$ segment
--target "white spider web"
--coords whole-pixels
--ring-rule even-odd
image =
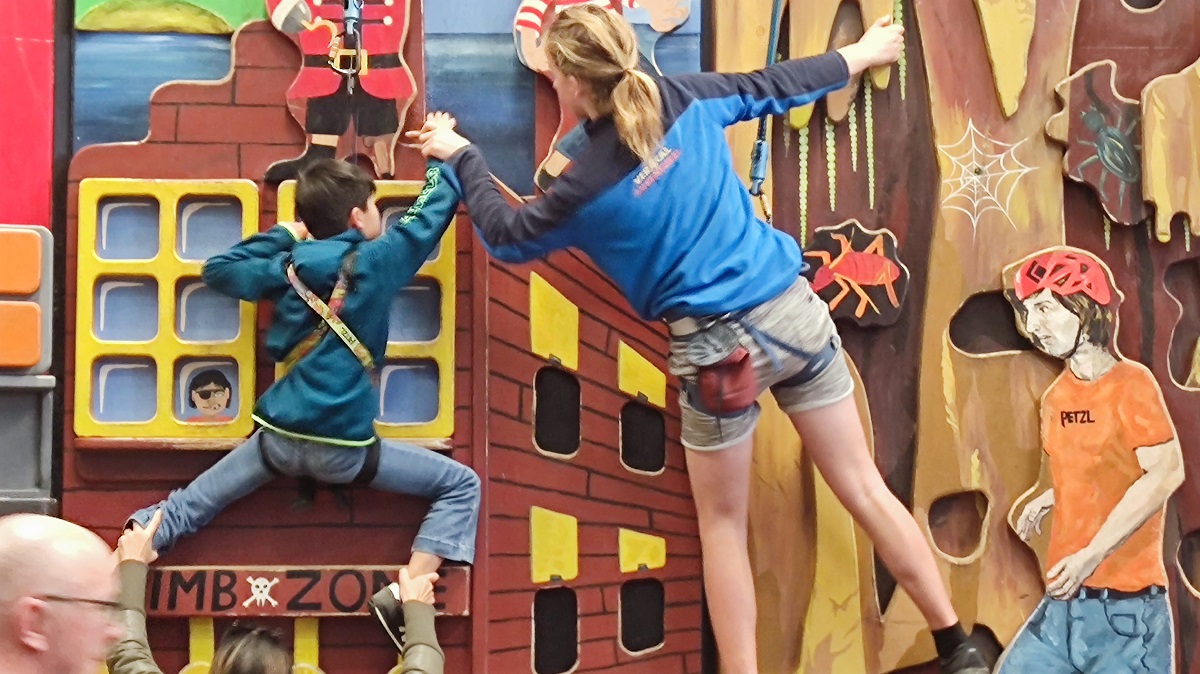
[[[979,221],[983,214],[993,210],[998,211],[1016,228],[1009,214],[1009,204],[1020,177],[1036,168],[1024,165],[1014,154],[1025,141],[1009,144],[989,138],[975,128],[972,120],[968,120],[968,126],[961,139],[952,144],[938,146],[938,150],[952,163],[951,172],[943,181],[949,192],[942,202],[943,206],[962,212],[970,218],[973,230],[977,230]]]

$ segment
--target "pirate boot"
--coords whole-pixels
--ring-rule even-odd
[[[332,137],[332,142],[313,134],[312,139],[305,153],[298,158],[276,162],[267,169],[264,180],[268,184],[278,184],[286,180],[297,178],[306,167],[319,160],[335,158],[337,137]]]

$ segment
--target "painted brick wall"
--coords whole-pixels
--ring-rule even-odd
[[[579,577],[563,585],[576,591],[579,606],[580,672],[698,672],[701,622],[699,541],[684,463],[675,393],[670,390],[665,414],[668,443],[665,470],[658,476],[639,475],[624,468],[619,459],[619,410],[631,398],[618,388],[618,342],[623,340],[665,372],[666,336],[661,326],[649,326],[639,320],[612,283],[575,252],[559,252],[546,261],[519,267],[488,264],[488,445],[489,503],[487,576],[489,581],[486,614],[488,672],[531,672],[532,610],[537,585],[531,582],[529,512],[532,505],[571,515],[579,519]],[[568,460],[543,454],[533,447],[534,378],[546,361],[530,352],[529,273],[533,270],[580,308],[579,380],[581,389],[581,441],[578,453]],[[618,599],[621,582],[648,576],[658,578],[666,587],[665,642],[662,648],[641,656],[628,655],[618,640]],[[618,528],[628,528],[666,538],[667,566],[651,572],[621,575],[618,564]]]

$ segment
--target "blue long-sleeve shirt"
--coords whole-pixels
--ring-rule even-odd
[[[541,199],[513,208],[500,196],[481,153],[471,144],[448,160],[462,178],[467,206],[485,244],[496,258],[512,263],[532,260],[560,248],[573,247],[585,252],[616,283],[643,318],[714,315],[749,308],[775,297],[794,281],[802,266],[801,251],[792,237],[775,230],[758,218],[746,190],[735,174],[724,132],[726,126],[807,104],[848,84],[848,66],[839,53],[831,52],[820,56],[786,61],[755,72],[739,74],[702,73],[656,78],[663,102],[664,141],[652,165],[644,164],[620,142],[611,116],[584,123],[589,145]]]
[[[368,242],[356,228],[326,240],[297,242],[287,227],[278,226],[247,239],[205,262],[202,279],[212,290],[246,301],[274,301],[274,316],[264,345],[274,361],[282,361],[300,341],[311,335],[321,319],[292,288],[284,270],[292,263],[302,283],[328,302],[346,254],[354,247],[358,251],[340,317],[380,364],[383,360],[387,343],[390,307],[395,294],[408,284],[437,245],[453,217],[461,195],[461,185],[453,170],[440,162],[430,162],[423,191],[411,209],[377,238]],[[379,409],[379,392],[359,360],[333,331],[329,332],[288,374],[270,387],[256,403],[253,418],[263,426],[284,434],[335,444],[358,446],[370,444],[375,439],[374,422]]]

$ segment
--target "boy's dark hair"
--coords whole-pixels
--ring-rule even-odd
[[[348,230],[350,214],[354,208],[366,209],[368,201],[375,192],[374,180],[363,169],[347,162],[330,159],[324,159],[313,163],[300,172],[295,194],[296,215],[315,239],[327,239]]]
[[[213,369],[207,369],[199,372],[190,382],[188,388],[188,405],[193,408],[197,407],[191,398],[191,394],[204,386],[215,385],[228,390],[232,393],[232,387],[229,381],[224,374],[217,370]]]

